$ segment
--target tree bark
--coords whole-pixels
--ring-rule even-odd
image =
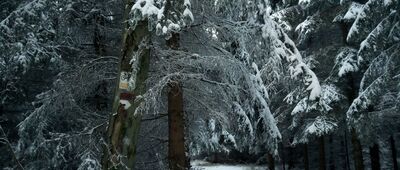
[[[94,32],[93,42],[96,54],[101,56],[105,55],[106,50],[105,48],[103,35],[101,33],[101,26],[104,26],[105,22],[105,18],[99,13],[101,12],[97,12],[94,16],[95,25],[94,29],[93,33]]]
[[[374,170],[380,170],[380,162],[379,158],[380,160],[379,153],[379,146],[376,142],[371,148],[370,146],[370,153],[371,165],[371,169]]]
[[[140,21],[135,29],[131,29],[126,22],[124,28],[125,29],[122,40],[122,47],[118,73],[119,79],[114,98],[112,114],[107,130],[108,144],[105,149],[102,161],[102,165],[103,169],[134,169],[136,146],[141,120],[141,114],[135,114],[135,111],[142,101],[135,99],[135,96],[144,94],[146,90],[145,84],[148,74],[150,58],[150,49],[140,49],[140,43],[148,43],[150,34],[148,30],[148,26],[147,21]],[[139,72],[134,72],[132,69],[133,66],[131,62],[134,51],[138,53],[137,58],[138,64],[136,65],[139,69],[135,68]],[[125,11],[124,20],[126,20],[133,4],[133,0],[127,0]],[[132,77],[132,73],[136,77],[134,83],[128,83]]]
[[[345,166],[344,164],[345,168],[343,169],[350,170],[350,162],[349,153],[348,144],[347,125],[346,128],[344,135],[344,141],[341,142],[343,142],[342,145],[343,145],[346,159]]]
[[[286,161],[285,152],[285,148],[283,143],[284,142],[280,142],[281,153],[282,157],[281,155],[282,165],[282,170],[286,170]],[[281,140],[283,141],[283,139]]]
[[[360,142],[357,136],[356,132],[354,128],[352,128],[351,131],[351,136],[352,136],[351,140],[353,147],[353,155],[355,167],[355,170],[364,170],[363,158],[362,151],[362,147]]]
[[[168,94],[168,113],[169,135],[169,148],[168,152],[169,164],[170,170],[182,170],[189,169],[189,165],[185,150],[185,127],[183,105],[183,95],[181,85],[178,81],[172,81],[168,84],[170,85],[170,90]],[[171,38],[167,40],[166,44],[170,48],[176,50],[179,48],[179,33],[173,33]]]
[[[330,155],[329,160],[329,170],[334,170],[336,169],[335,164],[334,150],[333,149],[335,148],[333,137],[334,136],[330,135],[329,138],[330,153],[328,154]]]
[[[269,170],[275,170],[275,162],[274,158],[272,154],[268,153],[267,156],[268,162],[268,166]]]
[[[304,163],[304,168],[305,170],[309,170],[309,164],[308,149],[308,144],[304,144],[304,161],[303,159]]]
[[[390,142],[392,154],[393,165],[393,169],[396,170],[398,170],[397,156],[397,152],[395,144],[395,141],[393,136],[390,137]]]
[[[183,170],[188,169],[188,165],[186,157],[185,149],[184,128],[184,122],[183,101],[182,88],[178,82],[170,82],[170,88],[171,88],[168,94],[168,112],[169,134],[169,151],[168,153],[170,170]]]
[[[319,170],[326,170],[326,165],[325,150],[325,145],[324,136],[320,136],[318,139],[319,143]]]
[[[294,167],[294,153],[295,155],[294,148],[291,146],[289,146],[288,150],[289,148],[289,155],[288,166],[288,170],[293,169]]]

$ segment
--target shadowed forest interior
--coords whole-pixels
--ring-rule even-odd
[[[288,170],[304,169],[309,170],[398,170],[400,139],[400,6],[398,0],[0,0],[0,169],[55,170],[61,169],[94,170],[101,169],[176,170],[253,169]]]

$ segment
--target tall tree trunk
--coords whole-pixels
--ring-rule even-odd
[[[285,152],[285,148],[283,142],[283,138],[282,140],[281,138],[282,142],[280,142],[281,153],[282,157],[281,155],[282,165],[282,170],[286,170],[286,161]]]
[[[269,170],[275,170],[275,162],[274,158],[272,154],[268,153],[267,155],[268,165]]]
[[[337,169],[335,167],[334,147],[335,149],[334,145],[335,146],[334,144],[333,135],[330,135],[329,138],[330,153],[328,154],[330,154],[329,161],[329,170],[333,170]]]
[[[325,145],[324,136],[320,136],[318,139],[319,143],[319,170],[326,170],[326,165],[325,150]]]
[[[289,155],[288,166],[288,170],[293,169],[294,167],[294,156],[295,152],[294,151],[295,149],[291,146],[289,146],[288,150],[289,148],[289,153],[288,157]]]
[[[148,74],[150,53],[149,49],[140,49],[140,43],[149,43],[150,35],[147,21],[140,21],[134,29],[129,28],[128,24],[126,22],[124,28],[125,29],[122,40],[122,47],[118,76],[120,77],[114,98],[112,114],[107,130],[108,144],[105,148],[102,163],[104,169],[126,169],[126,167],[130,169],[134,168],[136,150],[136,146],[141,120],[141,114],[134,114],[137,108],[143,100],[135,100],[135,96],[144,94],[146,90],[145,84]],[[133,4],[133,0],[127,0],[126,2],[124,20],[126,20]],[[138,65],[132,65],[131,61],[134,52],[138,53],[136,60]],[[132,70],[133,66],[138,67],[136,72]],[[133,83],[129,83],[131,79],[135,79]],[[130,142],[122,142],[126,140]]]
[[[371,148],[370,146],[370,153],[371,165],[371,169],[374,170],[380,170],[380,162],[379,158],[380,160],[379,153],[379,146],[376,142]]]
[[[308,145],[306,142],[304,145],[304,161],[303,159],[304,163],[304,168],[305,170],[309,170],[309,164],[308,149]]]
[[[344,148],[345,155],[346,159],[344,167],[345,165],[345,168],[343,169],[350,170],[350,162],[349,153],[348,144],[347,125],[346,128],[344,136],[344,140],[342,144]]]
[[[392,153],[393,167],[394,170],[398,170],[397,155],[396,147],[395,145],[395,141],[393,135],[392,135],[389,140],[390,140],[391,149]]]
[[[358,138],[356,130],[355,131],[354,127],[351,127],[351,141],[353,148],[353,155],[355,170],[364,170],[363,157],[362,152],[362,148],[360,140]],[[352,75],[353,74],[348,74],[347,76],[347,80],[349,85],[348,89],[346,89],[347,97],[350,105],[353,101],[356,98],[358,90],[358,88],[356,80]],[[346,124],[347,126],[347,121]]]
[[[178,82],[170,82],[170,90],[168,94],[168,112],[169,134],[169,148],[168,153],[170,170],[183,170],[188,168],[188,165],[185,152],[184,128],[184,122],[183,101],[182,88]]]
[[[186,156],[185,149],[185,127],[183,105],[183,98],[182,89],[180,83],[172,80],[169,84],[170,86],[170,90],[168,94],[168,112],[169,134],[169,146],[168,152],[169,164],[170,170],[182,170],[189,169],[189,165],[188,160]],[[176,50],[179,48],[179,33],[173,33],[172,36],[166,43],[169,48]]]
[[[360,142],[357,136],[356,132],[354,128],[352,128],[351,131],[351,136],[352,136],[351,140],[353,147],[353,155],[355,167],[355,170],[364,170],[363,158],[362,151],[362,147]]]
[[[105,53],[106,51],[105,46],[103,41],[104,41],[103,35],[102,35],[101,31],[101,27],[105,25],[105,19],[101,14],[100,12],[97,12],[94,16],[95,25],[94,30],[93,44],[95,49],[95,52],[96,54],[101,56],[106,55]]]

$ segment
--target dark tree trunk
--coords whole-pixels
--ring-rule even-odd
[[[354,164],[355,170],[364,170],[363,157],[362,152],[362,148],[360,140],[358,138],[356,130],[352,127],[351,130],[351,141],[353,148],[352,152],[353,154]],[[356,97],[357,95],[358,90],[358,86],[355,84],[359,83],[355,81],[357,81],[351,74],[346,75],[349,86],[347,90],[346,88],[347,97],[350,103],[348,104],[351,104]]]
[[[268,166],[269,170],[275,170],[275,162],[274,158],[272,154],[267,154],[268,164]]]
[[[371,169],[374,170],[380,170],[380,163],[379,150],[379,146],[376,142],[371,148],[370,146],[370,153],[371,165]]]
[[[176,50],[178,49],[180,45],[179,44],[180,37],[178,33],[172,33],[172,37],[166,41],[167,46],[172,49]]]
[[[291,146],[289,146],[288,150],[289,148],[289,153],[288,168],[289,170],[294,168],[294,153],[295,155],[294,148]]]
[[[105,47],[104,42],[104,38],[101,32],[101,27],[105,25],[105,19],[99,12],[95,14],[94,19],[95,23],[94,32],[93,42],[95,49],[95,53],[100,56],[105,55],[106,50]]]
[[[353,155],[355,167],[355,170],[364,170],[363,158],[362,151],[362,147],[360,142],[357,136],[355,129],[353,128],[351,131],[351,133],[352,139],[351,139],[353,147]]]
[[[150,34],[148,30],[148,25],[147,21],[140,21],[134,29],[129,29],[129,25],[125,22],[124,26],[125,32],[124,30],[122,41],[122,50],[120,58],[118,75],[119,79],[117,88],[116,89],[113,103],[112,116],[111,116],[107,131],[107,140],[108,144],[104,149],[104,154],[102,160],[102,169],[133,169],[135,163],[136,147],[141,121],[141,114],[134,114],[137,108],[143,100],[136,100],[135,96],[144,94],[146,90],[146,80],[148,76],[148,72],[150,63],[150,50],[147,48],[142,49],[142,52],[137,57],[139,70],[136,74],[135,86],[131,87],[128,83],[132,72],[132,54],[139,51],[141,42],[147,40]],[[127,0],[125,9],[124,18],[128,18],[130,10],[133,5],[133,0]],[[130,143],[123,142],[124,138],[129,139]]]
[[[176,82],[170,82],[170,90],[168,94],[168,107],[169,139],[169,164],[170,170],[181,170],[188,169],[188,166],[185,151],[184,128],[183,98],[182,91],[180,84]]]
[[[336,169],[335,167],[334,152],[335,145],[334,144],[333,136],[331,135],[330,134],[329,139],[330,152],[329,155],[330,153],[329,162],[329,168],[330,170],[334,170]]]
[[[309,170],[309,164],[308,149],[308,144],[304,144],[304,168],[305,170]]]
[[[320,136],[318,140],[319,140],[319,170],[326,170],[326,165],[325,150],[325,145],[324,136]]]
[[[180,83],[175,81],[171,81],[169,85],[170,85],[170,90],[168,96],[168,113],[169,135],[169,149],[168,153],[169,163],[170,170],[182,170],[189,169],[188,159],[185,152],[185,127],[183,105],[183,98],[182,89]],[[166,42],[167,46],[172,49],[177,50],[179,47],[179,33],[173,33],[172,37]]]
[[[390,142],[392,154],[393,165],[393,169],[396,170],[398,170],[397,155],[396,147],[395,145],[395,141],[393,136],[390,137]]]
[[[349,153],[348,144],[347,125],[346,128],[344,136],[344,141],[341,141],[344,143],[342,143],[344,150],[346,159],[345,162],[344,169],[349,170],[350,170],[350,162]]]
[[[280,143],[281,152],[282,154],[281,153],[282,157],[281,155],[282,165],[282,170],[286,170],[285,164],[286,164],[285,149],[283,142]]]

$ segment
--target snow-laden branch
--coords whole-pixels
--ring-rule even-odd
[[[302,79],[307,87],[306,90],[309,91],[309,100],[316,100],[321,94],[321,87],[318,79],[316,75],[303,61],[302,57],[300,53],[297,49],[293,41],[287,36],[276,22],[271,19],[266,17],[265,22],[266,22],[262,29],[263,33],[262,36],[266,39],[270,39],[275,47],[274,51],[275,55],[280,57],[290,63],[289,68],[290,73],[292,78],[297,78],[302,74]]]
[[[147,19],[149,22],[149,29],[151,30],[156,29],[157,34],[164,36],[168,39],[170,38],[172,33],[180,32],[182,28],[188,26],[193,22],[194,18],[192,13],[190,9],[191,5],[190,0],[179,1],[167,0],[137,0],[131,9],[131,18],[129,21],[132,27],[135,28],[138,22]]]
[[[367,110],[373,103],[377,98],[381,96],[391,78],[390,71],[390,60],[387,55],[384,53],[380,55],[380,56],[373,60],[372,64],[369,67],[363,77],[360,87],[360,92],[358,96],[352,103],[349,108],[347,112],[347,118],[349,122],[349,125],[353,125],[357,124],[357,120],[361,114]]]

